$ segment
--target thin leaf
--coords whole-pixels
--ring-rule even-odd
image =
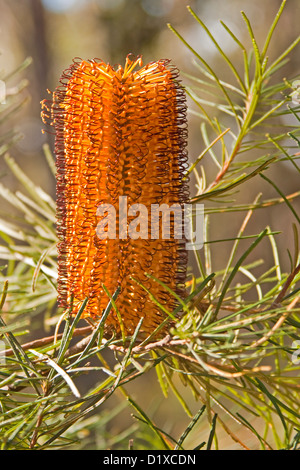
[[[298,223],[300,223],[300,218],[293,207],[290,203],[286,197],[273,181],[269,179],[269,178],[262,174],[260,174],[261,177],[268,182],[269,182],[270,185],[273,186],[283,199],[295,217]]]
[[[216,47],[223,58],[227,63],[231,69],[235,76],[241,88],[244,92],[246,95],[246,89],[236,69],[236,68],[232,62],[227,55],[226,55],[209,30],[203,22],[197,15],[192,8],[188,6],[187,8],[194,18],[195,18],[205,31]]]
[[[265,229],[257,238],[245,252],[239,259],[232,270],[232,271],[228,277],[228,278],[220,295],[214,314],[214,318],[216,318],[220,309],[221,309],[222,303],[228,289],[228,288],[232,281],[239,268],[247,257],[254,249],[267,234],[267,229]]]
[[[210,432],[207,444],[206,450],[211,450],[212,443],[215,436],[216,428],[217,419],[218,415],[216,414],[214,414],[212,421],[211,431]]]

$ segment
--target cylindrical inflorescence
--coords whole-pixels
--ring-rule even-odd
[[[152,333],[166,316],[166,311],[172,312],[177,304],[176,296],[184,296],[187,261],[186,243],[182,218],[181,237],[174,237],[176,218],[171,206],[182,208],[189,201],[188,182],[183,176],[187,167],[187,127],[185,94],[178,81],[178,70],[165,60],[153,62],[136,70],[141,60],[132,61],[128,57],[124,68],[120,66],[116,69],[97,59],[89,61],[76,60],[62,76],[60,85],[52,95],[52,100],[43,101],[42,118],[55,127],[55,146],[57,173],[58,290],[58,300],[61,307],[68,308],[72,299],[75,314],[84,299],[88,298],[84,315],[94,318],[101,316],[109,300],[106,290],[111,294],[120,289],[116,304],[107,318],[106,325],[119,334],[122,329],[129,336],[143,316],[142,330],[146,334]],[[164,235],[166,216],[169,215],[169,236]],[[157,221],[163,207],[167,209],[164,216]]]

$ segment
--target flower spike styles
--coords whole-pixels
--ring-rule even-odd
[[[163,205],[183,207],[189,200],[188,181],[183,178],[187,168],[187,134],[185,94],[178,81],[178,70],[165,59],[150,63],[143,68],[140,57],[133,61],[128,56],[124,68],[120,66],[116,69],[100,60],[76,60],[62,75],[61,84],[52,95],[52,100],[42,102],[42,118],[55,127],[55,145],[57,176],[58,285],[58,300],[61,307],[68,308],[73,297],[73,314],[85,298],[89,298],[84,314],[95,319],[101,316],[109,300],[107,293],[113,294],[119,286],[120,293],[108,317],[105,324],[119,336],[122,327],[126,335],[132,335],[143,316],[141,331],[150,335],[177,305],[176,296],[184,296],[187,261],[186,238],[163,237],[162,233],[151,234],[151,209]],[[170,216],[170,235],[175,224],[175,216]],[[115,225],[111,231],[108,214],[114,217]],[[123,208],[127,210],[125,218]]]

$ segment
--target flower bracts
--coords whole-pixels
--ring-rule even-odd
[[[136,70],[139,59],[134,62],[127,58],[124,69],[120,65],[117,70],[99,60],[74,62],[61,78],[61,86],[54,91],[52,101],[43,101],[42,117],[55,127],[56,142],[55,147],[57,171],[57,228],[59,240],[58,249],[58,287],[59,305],[68,308],[72,296],[74,313],[85,298],[89,298],[84,315],[95,318],[101,316],[109,300],[103,286],[112,295],[119,286],[120,292],[116,302],[117,312],[113,308],[105,323],[119,335],[122,327],[125,334],[132,334],[141,318],[144,318],[141,330],[147,333],[153,332],[166,316],[165,310],[172,312],[177,303],[173,294],[184,295],[187,258],[184,235],[180,240],[173,237],[174,219],[171,215],[170,238],[163,238],[161,231],[153,237],[150,228],[150,213],[153,204],[182,205],[188,201],[188,182],[182,178],[187,166],[186,141],[187,134],[185,95],[177,80],[179,72],[166,61],[156,61]],[[110,230],[106,211],[100,211],[104,207],[115,207],[115,230]],[[128,236],[128,228],[132,222],[135,227],[135,236]],[[99,227],[105,227],[107,237],[101,237]],[[148,232],[141,238],[142,226],[146,227],[148,221]],[[126,219],[123,213],[127,209]]]

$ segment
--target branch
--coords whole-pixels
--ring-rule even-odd
[[[61,339],[63,334],[61,332],[61,334],[45,337],[25,343],[22,346],[23,350],[34,349],[40,347],[42,347],[48,344],[50,344],[57,339],[57,340]],[[89,327],[84,327],[75,329],[73,335],[74,337],[79,336],[85,336],[92,332],[93,331],[93,327],[91,326],[87,326]],[[1,355],[8,356],[12,356],[14,353],[12,349],[8,349],[6,350],[0,351],[0,357]]]

